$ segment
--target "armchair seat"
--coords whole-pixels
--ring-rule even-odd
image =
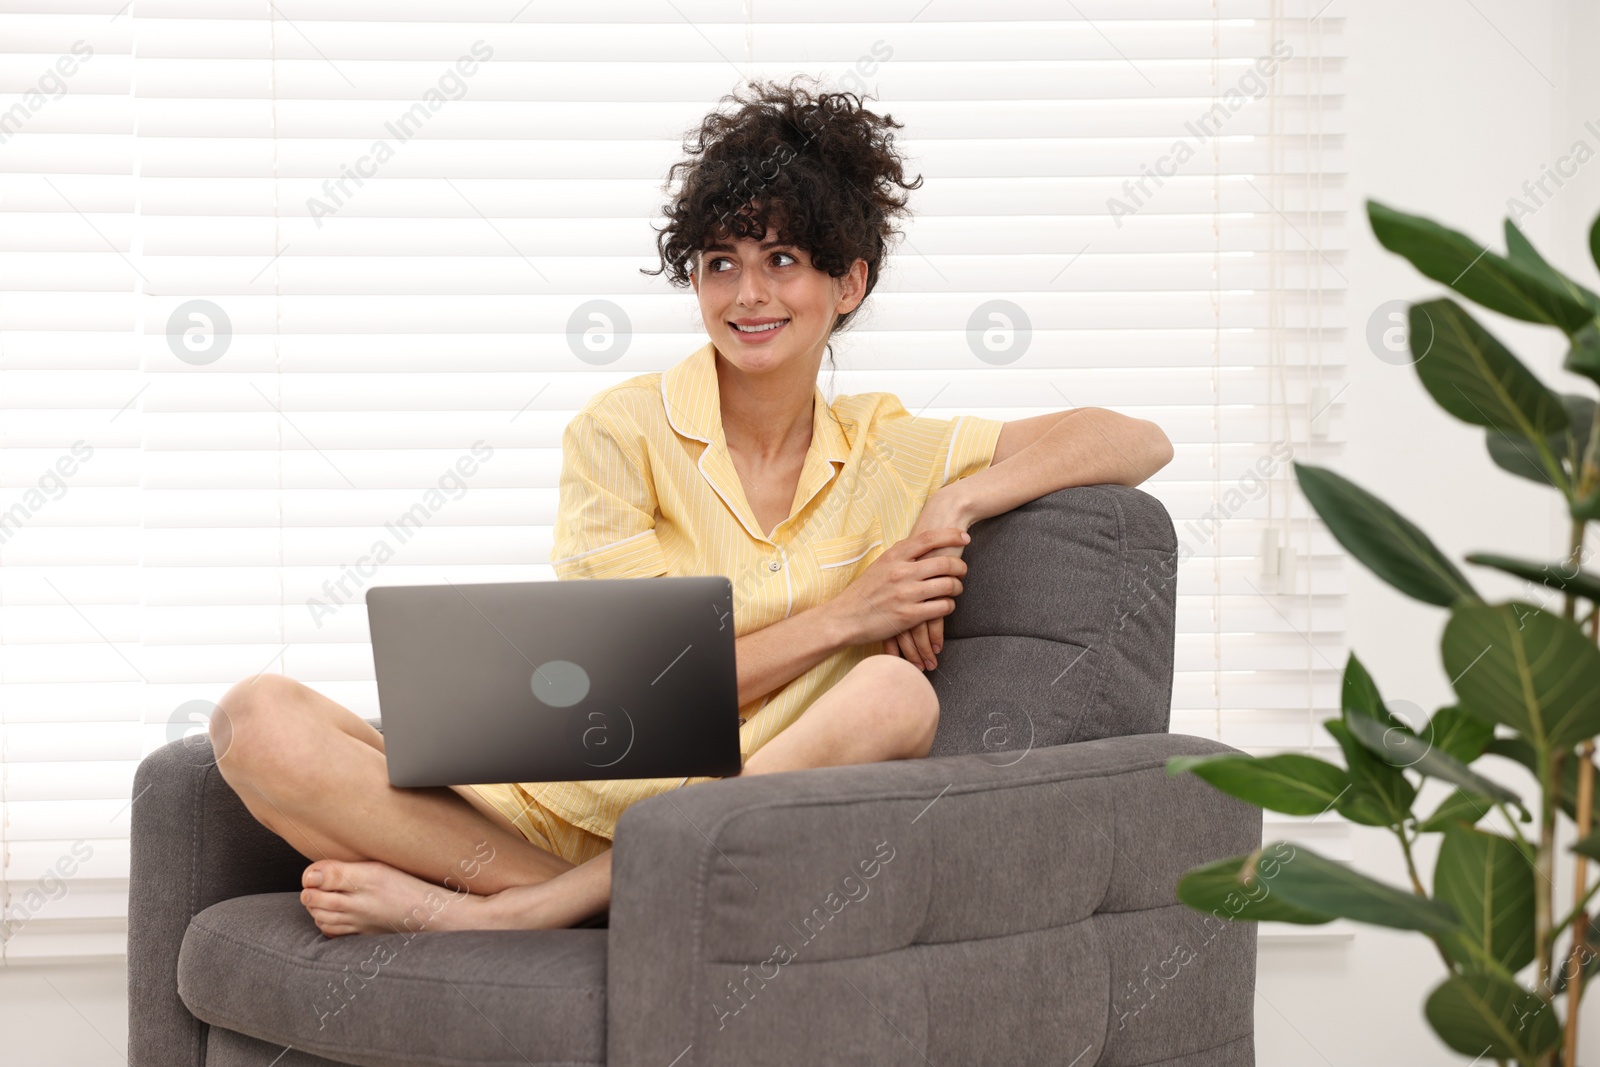
[[[190,1011],[211,1025],[261,1039],[280,1052],[287,1046],[342,1062],[371,1064],[464,1064],[526,1067],[526,1063],[605,1063],[607,930],[595,929],[501,932],[482,931],[325,938],[292,891],[233,898],[208,907],[190,920],[178,959],[177,991]],[[464,1027],[462,1020],[481,1013],[480,1025]]]

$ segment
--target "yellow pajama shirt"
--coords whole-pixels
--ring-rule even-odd
[[[752,513],[723,436],[714,344],[708,343],[668,370],[636,376],[598,392],[566,427],[552,558],[558,579],[640,578],[667,575],[726,575],[733,585],[735,636],[743,636],[838,596],[887,547],[905,538],[932,491],[989,466],[1003,422],[971,416],[943,419],[912,416],[895,395],[881,392],[840,396],[830,405],[814,386],[812,437],[789,515],[767,535]],[[694,777],[481,785],[474,788],[514,820],[530,841],[577,864],[609,848],[619,815],[633,803],[688,784],[715,779]],[[741,749],[746,759],[797,719],[809,705],[865,657],[881,650],[881,641],[840,649],[778,689],[741,707]]]

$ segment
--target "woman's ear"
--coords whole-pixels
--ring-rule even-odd
[[[848,274],[834,281],[839,295],[836,304],[836,314],[846,314],[858,307],[864,298],[867,273],[866,260],[858,258],[852,264]]]

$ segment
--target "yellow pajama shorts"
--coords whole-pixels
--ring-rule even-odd
[[[580,865],[612,847],[612,839],[573,824],[555,811],[542,803],[519,783],[476,784],[470,787],[508,818],[531,843],[576,865]],[[691,777],[684,780],[683,785],[719,780],[714,777]]]
[[[470,787],[506,816],[532,844],[579,866],[613,846],[610,839],[573,824],[541,803],[518,783],[498,784],[478,784]]]

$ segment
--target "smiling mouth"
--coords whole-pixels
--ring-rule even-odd
[[[744,334],[759,334],[773,331],[787,324],[791,320],[783,319],[775,322],[753,326],[742,326],[736,323],[729,322],[730,327],[736,332]]]

